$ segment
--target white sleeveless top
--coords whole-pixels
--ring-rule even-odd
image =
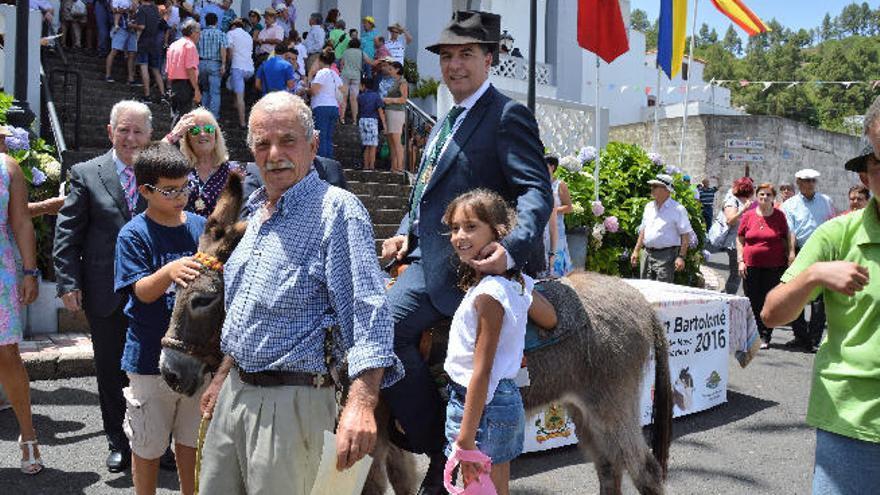
[[[453,317],[450,329],[447,357],[443,367],[454,382],[464,387],[469,385],[474,369],[474,357],[478,320],[478,315],[474,305],[476,297],[483,294],[488,295],[500,303],[504,310],[501,332],[488,385],[486,403],[491,402],[499,382],[504,378],[514,379],[518,373],[522,362],[528,310],[532,301],[534,280],[524,274],[525,288],[516,280],[510,280],[502,276],[483,276],[477,285],[468,290]]]

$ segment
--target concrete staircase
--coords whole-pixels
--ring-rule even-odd
[[[112,73],[115,83],[104,82],[104,59],[78,52],[67,52],[67,67],[56,54],[44,57],[44,69],[48,75],[55,69],[77,70],[82,76],[82,95],[80,145],[79,150],[69,150],[65,157],[67,164],[75,164],[106,152],[110,145],[106,129],[112,105],[121,100],[137,98],[144,93],[141,87],[128,86],[125,81],[127,76],[123,57],[117,57]],[[334,138],[336,160],[342,162],[350,190],[358,196],[372,216],[378,253],[382,240],[394,234],[404,214],[410,191],[407,176],[383,171],[360,171],[353,168],[361,162],[361,149],[357,126],[350,123],[338,126]],[[220,125],[225,137],[231,160],[252,162],[253,158],[246,146],[246,131],[238,128],[232,94],[223,87]],[[51,88],[61,118],[68,147],[74,144],[73,118],[74,102],[72,89],[66,93],[58,77]],[[170,107],[165,103],[148,103],[153,115],[154,138],[161,138],[171,129]],[[255,102],[255,95],[247,95],[246,101]]]

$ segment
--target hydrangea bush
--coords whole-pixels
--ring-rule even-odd
[[[584,228],[588,236],[586,270],[631,278],[637,275],[630,264],[629,259],[638,236],[638,230],[645,204],[650,200],[650,187],[646,182],[661,173],[668,173],[675,178],[675,191],[672,197],[686,208],[697,237],[697,245],[690,248],[685,271],[676,275],[676,282],[692,285],[699,285],[699,266],[703,262],[701,252],[705,235],[700,203],[687,184],[683,183],[681,170],[666,163],[660,155],[646,153],[640,146],[612,142],[601,152],[599,201],[595,201],[593,175],[596,152],[591,146],[583,149],[575,156],[562,157],[555,175],[566,182],[570,189],[574,210],[572,214],[566,215],[566,229]],[[590,160],[579,161],[582,157]]]
[[[28,186],[28,200],[32,202],[40,201],[58,196],[61,177],[61,165],[55,157],[55,150],[42,139],[31,135],[27,129],[7,126],[13,135],[5,137],[8,154],[19,163]],[[54,235],[54,218],[38,217],[33,220],[37,241],[38,266],[45,276],[51,279],[53,271],[51,254]],[[12,98],[8,95],[0,93],[0,124],[6,125],[6,113],[11,104]]]

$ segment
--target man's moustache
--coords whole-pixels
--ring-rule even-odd
[[[267,161],[265,167],[267,171],[291,169],[295,168],[295,164],[289,160],[279,160],[275,161]]]

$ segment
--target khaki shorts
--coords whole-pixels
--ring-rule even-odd
[[[205,377],[202,385],[191,398],[171,390],[160,375],[145,375],[128,373],[130,385],[123,390],[127,405],[123,428],[130,441],[132,452],[144,459],[157,459],[164,453],[169,444],[169,436],[173,436],[175,443],[194,448],[197,446],[198,427],[201,419],[201,414],[199,404],[202,393],[210,381],[210,377]]]

